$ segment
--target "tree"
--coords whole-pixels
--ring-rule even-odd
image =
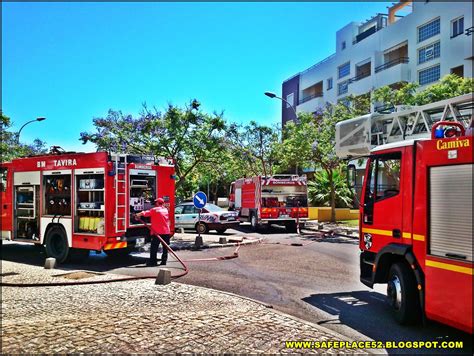
[[[94,118],[95,133],[81,132],[81,140],[85,143],[89,141],[96,144],[99,149],[125,153],[152,154],[171,158],[175,160],[176,173],[178,178],[177,191],[179,197],[186,197],[194,185],[184,184],[199,165],[212,164],[217,161],[220,153],[224,147],[224,139],[226,135],[226,125],[222,114],[208,114],[199,110],[200,103],[196,100],[192,100],[189,105],[183,108],[169,104],[165,112],[161,113],[156,108],[149,110],[145,103],[139,117],[135,118],[130,115],[125,115],[120,111],[109,110],[108,115],[104,118]]]
[[[342,102],[335,104],[327,104],[325,108],[315,114],[303,113],[298,115],[298,123],[288,122],[284,129],[284,136],[285,138],[279,146],[278,153],[280,168],[294,164],[302,166],[320,168],[325,173],[328,180],[329,192],[329,200],[331,208],[331,221],[335,222],[335,212],[337,195],[336,192],[336,183],[334,179],[334,172],[338,170],[342,162],[336,155],[335,150],[335,127],[338,122],[358,116],[367,114],[368,104],[368,96],[363,96],[355,97],[349,96]]]
[[[238,125],[234,123],[227,125],[226,130],[226,135],[223,140],[224,144],[220,153],[214,162],[201,165],[197,171],[202,189],[206,188],[207,184],[209,184],[210,195],[209,199],[217,197],[219,192],[227,196],[229,184],[239,178],[258,175],[270,175],[274,173],[275,161],[275,145],[279,142],[281,130],[277,127],[272,127],[264,125],[259,125],[256,121],[252,121],[246,125]]]
[[[243,126],[233,125],[231,126],[228,149],[231,149],[233,157],[231,161],[235,163],[239,161],[238,170],[242,169],[251,175],[263,175],[265,176],[273,174],[276,157],[276,144],[279,143],[281,130],[277,126],[273,127],[258,124],[256,121],[252,121],[248,124]]]
[[[316,204],[331,205],[331,193],[330,180],[327,171],[320,171],[315,173],[315,180],[308,182],[308,198],[312,204]],[[334,182],[335,200],[335,204],[336,208],[345,208],[351,206],[353,199],[353,193],[346,183],[346,177],[341,166],[334,170],[332,180]]]
[[[403,105],[422,105],[470,93],[474,92],[474,80],[471,78],[463,78],[453,74],[445,76],[438,82],[420,91],[418,90],[420,86],[416,83],[405,83],[398,89],[386,86],[374,90],[373,95],[373,102],[380,102],[388,106]]]
[[[2,112],[1,115],[1,124],[0,131],[1,129],[0,150],[1,162],[9,161],[15,158],[44,153],[46,153],[46,146],[45,142],[39,139],[35,139],[32,144],[23,144],[18,141],[18,133],[9,131],[12,125],[11,119]]]

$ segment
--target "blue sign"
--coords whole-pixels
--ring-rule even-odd
[[[201,191],[199,191],[194,195],[193,199],[193,203],[196,208],[201,209],[206,205],[207,201],[207,197],[205,193]]]

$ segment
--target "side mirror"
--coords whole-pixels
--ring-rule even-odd
[[[349,188],[354,189],[356,185],[356,166],[353,164],[349,164],[347,167],[347,183]]]

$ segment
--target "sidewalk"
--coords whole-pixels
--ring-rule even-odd
[[[305,229],[307,230],[319,232],[331,235],[339,235],[353,238],[358,239],[359,234],[358,227],[354,227],[345,225],[339,223],[321,222],[321,223],[316,220],[308,220],[305,224]]]
[[[2,287],[1,304],[2,308],[1,353],[185,353],[301,353],[360,353],[364,350],[350,349],[285,349],[285,341],[340,341],[348,339],[325,328],[273,310],[260,303],[231,294],[204,288],[176,283],[165,285],[155,285],[153,280],[132,281],[79,286],[18,288]],[[46,270],[40,267],[6,261],[2,261],[2,281],[31,283],[49,280],[71,282],[64,277],[53,277],[66,272],[55,270]],[[88,277],[95,280],[110,278],[106,273]]]
[[[261,242],[262,238],[254,237],[248,237],[240,235],[224,234],[210,233],[201,235],[203,240],[202,248],[208,248],[229,247],[239,245],[255,244]],[[187,229],[185,232],[176,232],[172,239],[170,245],[173,250],[178,251],[176,250],[190,249],[194,248],[194,244],[196,239],[197,233]],[[226,239],[226,243],[220,243],[220,239],[224,238]],[[149,243],[142,251],[148,251],[149,247]]]

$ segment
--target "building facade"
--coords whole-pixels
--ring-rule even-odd
[[[336,32],[336,52],[316,64],[284,81],[282,87],[282,96],[295,107],[297,112],[315,112],[327,102],[334,103],[349,95],[370,95],[371,91],[386,85],[396,87],[405,82],[418,82],[422,88],[434,83],[446,74],[455,73],[464,77],[472,77],[473,63],[473,53],[472,42],[474,38],[472,23],[473,4],[469,2],[401,1],[388,9],[388,14],[378,14],[363,23],[352,22]],[[282,102],[282,127],[288,121],[296,118],[291,106]]]

